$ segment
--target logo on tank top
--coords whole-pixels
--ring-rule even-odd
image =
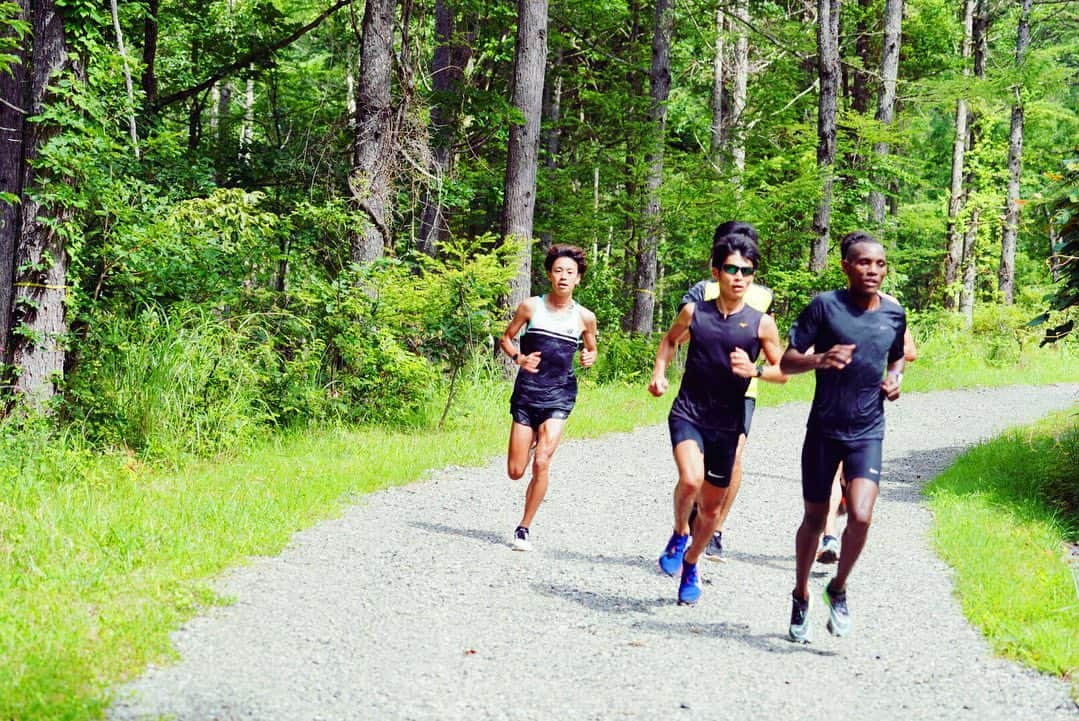
[[[744,328],[748,327],[748,323],[742,322],[740,322],[739,325],[740,328]]]

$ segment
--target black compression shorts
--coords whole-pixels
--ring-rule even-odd
[[[672,448],[687,440],[694,440],[704,456],[705,480],[713,486],[727,488],[730,484],[740,433],[736,431],[720,431],[698,428],[687,420],[677,416],[670,416],[668,422],[671,438]]]
[[[880,479],[882,455],[882,439],[871,439],[856,441],[842,441],[825,437],[811,429],[807,432],[802,451],[802,483],[804,500],[811,503],[826,503],[830,498],[832,483],[841,461],[846,479],[865,478],[879,485]]]
[[[744,411],[742,428],[743,430],[743,434],[748,437],[750,429],[751,423],[755,408],[756,398],[746,397],[744,403]]]

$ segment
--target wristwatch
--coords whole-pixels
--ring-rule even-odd
[[[763,365],[756,365],[756,370],[755,377],[760,378],[762,378],[764,369]]]

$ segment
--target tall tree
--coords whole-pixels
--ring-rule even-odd
[[[1015,257],[1019,220],[1019,201],[1022,164],[1024,121],[1024,110],[1021,81],[1013,87],[1014,99],[1011,115],[1008,168],[1009,178],[1001,245],[998,286],[1006,304],[1011,305],[1014,300]],[[1030,27],[1029,18],[1032,0],[1022,0],[1020,20],[1018,24],[1015,57],[1016,71],[1021,73],[1026,53],[1030,43]]]
[[[22,126],[22,173],[20,233],[15,252],[15,263],[11,358],[16,373],[15,390],[29,403],[39,405],[55,395],[55,379],[63,374],[65,353],[67,277],[68,257],[63,236],[56,227],[64,222],[64,211],[43,204],[39,194],[50,177],[49,172],[36,163],[44,146],[62,130],[55,123],[33,122],[53,99],[49,84],[55,77],[73,67],[66,45],[64,20],[56,0],[30,0],[31,39],[29,53],[29,90],[26,120]]]
[[[749,68],[749,46],[747,28],[749,20],[748,0],[735,0],[734,15],[737,21],[736,35],[732,66],[731,103],[731,125],[730,142],[732,163],[735,169],[735,181],[739,190],[742,186],[745,167],[745,112],[747,101],[747,91]]]
[[[459,95],[465,68],[472,55],[471,34],[460,33],[457,28],[456,4],[448,0],[437,0],[435,7],[435,47],[431,68],[433,90],[430,114],[432,152],[430,174],[432,178],[424,192],[420,214],[421,220],[417,245],[422,252],[435,256],[438,243],[449,236],[441,190],[443,182],[452,175],[454,155],[453,150],[457,134]]]
[[[663,165],[666,130],[667,106],[671,83],[670,54],[674,20],[673,0],[657,0],[655,8],[650,79],[652,138],[647,156],[646,204],[644,211],[644,230],[637,258],[631,329],[634,333],[648,334],[652,332],[655,304],[658,246],[663,227],[660,191],[663,179]]]
[[[0,195],[0,247],[0,363],[11,363],[10,338],[12,319],[12,305],[14,288],[15,254],[21,229],[21,202],[23,175],[23,155],[26,109],[29,105],[29,85],[25,44],[20,42],[13,50],[14,60],[9,66],[0,70],[0,115]],[[29,22],[30,0],[18,0],[18,21]]]
[[[982,207],[977,203],[971,210],[963,246],[963,252],[960,264],[963,280],[959,301],[960,311],[966,320],[968,326],[972,323],[976,274],[976,244],[979,232]],[[988,0],[975,0],[972,30],[973,71],[975,78],[985,79],[988,53],[988,41],[990,20]],[[971,114],[967,147],[969,152],[979,141],[979,120],[976,114]],[[976,190],[974,173],[972,171],[967,174],[966,183],[969,192]]]
[[[883,125],[890,125],[894,120],[901,37],[901,26],[903,11],[903,0],[885,0],[883,37],[881,53],[881,83],[878,95],[878,104],[875,119]],[[884,193],[879,187],[872,190],[869,197],[872,221],[879,227],[883,225],[886,205]],[[874,151],[880,161],[888,155],[890,148],[888,142],[882,141],[874,144]]]
[[[961,260],[963,255],[964,235],[961,222],[961,215],[965,201],[964,175],[965,157],[968,144],[968,131],[969,113],[966,99],[962,93],[956,102],[951,171],[951,180],[947,227],[946,248],[943,277],[946,288],[944,303],[946,308],[958,310],[958,294],[951,289],[958,279]],[[963,34],[961,52],[963,60],[963,72],[965,76],[970,74],[969,60],[972,54],[973,21],[975,0],[963,0]]]
[[[818,138],[817,163],[821,178],[821,195],[813,219],[814,240],[811,251],[810,270],[821,271],[826,267],[830,236],[830,226],[836,145],[836,117],[838,86],[840,74],[838,44],[840,0],[818,0],[818,26],[817,30],[819,94],[818,103]]]
[[[724,0],[718,0],[715,16],[715,25],[716,35],[713,58],[713,79],[710,103],[712,115],[712,120],[710,138],[710,153],[713,164],[717,170],[722,168],[723,164],[722,150],[725,144],[725,129],[724,106],[725,102],[723,81],[724,75],[725,53],[725,34],[726,16],[723,8]]]
[[[367,222],[363,230],[352,237],[351,244],[351,261],[359,263],[368,262],[383,256],[386,248],[392,241],[390,228],[391,212],[391,173],[394,154],[394,116],[391,93],[393,58],[393,24],[396,0],[366,0],[361,29],[360,69],[353,161],[349,181],[353,202],[363,213]]]
[[[548,4],[546,0],[518,0],[518,19],[511,105],[518,111],[523,122],[513,122],[510,127],[504,189],[504,201],[502,217],[502,232],[505,242],[519,244],[517,275],[511,282],[507,304],[509,313],[531,294],[531,252],[543,91],[547,50],[547,14]]]

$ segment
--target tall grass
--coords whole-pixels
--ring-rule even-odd
[[[981,629],[996,652],[1046,672],[1074,680],[1079,693],[1079,568],[1069,565],[1069,544],[1079,540],[1079,519],[1073,506],[1078,488],[1061,489],[1059,472],[1079,465],[1079,444],[1076,440],[1079,415],[1065,411],[1027,428],[1015,430],[971,450],[925,488],[935,520],[933,538],[940,555],[955,569],[957,593],[967,617]]]

